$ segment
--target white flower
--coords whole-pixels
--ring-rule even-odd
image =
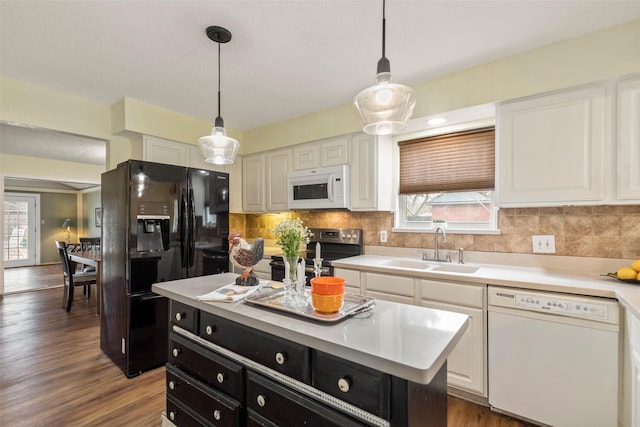
[[[276,225],[276,229],[272,230],[272,234],[276,237],[276,244],[282,248],[284,257],[290,257],[297,256],[301,248],[309,242],[309,231],[299,218],[286,220]]]

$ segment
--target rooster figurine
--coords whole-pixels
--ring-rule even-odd
[[[264,238],[256,238],[253,246],[241,238],[242,233],[234,232],[229,234],[228,238],[229,244],[230,261],[236,267],[244,269],[243,274],[236,279],[236,285],[245,286],[255,286],[259,284],[259,278],[253,272],[253,267],[263,258],[264,250]]]

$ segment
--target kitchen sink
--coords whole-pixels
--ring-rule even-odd
[[[480,267],[461,264],[443,264],[432,268],[432,271],[436,271],[456,273],[465,274],[472,274],[478,271]]]
[[[382,262],[382,265],[390,267],[404,268],[413,269],[418,269],[422,270],[425,269],[430,268],[433,264],[429,262],[415,259],[393,259]]]

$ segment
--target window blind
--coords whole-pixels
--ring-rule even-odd
[[[493,190],[495,186],[495,127],[490,127],[399,142],[400,164],[400,194],[419,194],[454,191],[470,191]]]

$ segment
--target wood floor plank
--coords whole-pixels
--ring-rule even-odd
[[[95,311],[95,294],[87,299],[79,292],[69,313],[61,308],[62,288],[50,288],[45,290],[11,294],[0,297],[0,426],[24,427],[55,426],[136,426],[160,427],[160,417],[165,408],[165,367],[159,368],[128,380],[122,372],[99,348],[99,318]],[[524,427],[528,425],[495,413],[488,408],[449,396],[448,427]],[[34,271],[19,273],[41,283],[58,281],[58,274],[47,274],[46,270],[35,266]]]

